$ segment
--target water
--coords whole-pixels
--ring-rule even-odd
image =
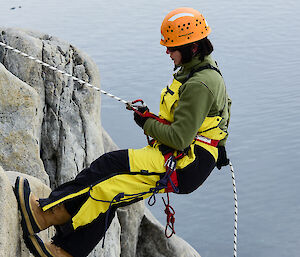
[[[160,1],[131,0],[45,1],[32,0],[22,1],[1,0],[0,18],[1,26],[26,28],[40,31],[53,35],[70,42],[90,55],[98,65],[100,70],[102,88],[127,100],[143,98],[153,112],[158,112],[159,93],[168,81],[172,72],[172,65],[163,47],[159,46],[161,21],[170,9],[182,6],[190,6],[202,11],[212,29],[211,39],[215,47],[214,55],[226,80],[229,93],[233,100],[232,113],[228,151],[235,168],[239,205],[238,255],[249,257],[293,257],[300,256],[300,211],[299,188],[300,176],[299,165],[300,153],[299,148],[300,138],[297,134],[300,126],[300,89],[299,85],[300,77],[299,67],[300,63],[299,47],[300,33],[300,2],[295,0],[285,0],[247,1],[243,0],[181,1],[168,0]],[[232,256],[233,240],[233,196],[229,167],[220,172],[216,170],[202,187],[191,195],[172,197],[172,203],[176,210],[176,233],[189,242],[203,257]],[[132,113],[125,110],[124,106],[104,96],[102,100],[102,124],[120,148],[141,147],[145,145],[145,139],[142,132],[132,121]],[[162,203],[150,209],[161,222],[165,222]],[[23,6],[10,11],[11,6]]]

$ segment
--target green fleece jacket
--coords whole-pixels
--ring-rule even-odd
[[[183,83],[179,89],[179,98],[178,105],[174,112],[174,122],[170,125],[163,124],[153,119],[147,119],[143,128],[146,134],[152,137],[158,141],[176,150],[182,150],[189,146],[193,141],[205,118],[219,115],[223,118],[220,124],[220,128],[227,132],[229,122],[231,101],[227,94],[223,78],[217,71],[210,69],[206,69],[199,72],[195,72],[192,77],[185,82],[187,76],[191,70],[210,64],[215,67],[218,67],[211,56],[206,56],[202,62],[196,55],[189,63],[184,64],[178,72],[173,77],[180,82]],[[220,145],[225,145],[227,137],[218,143]]]

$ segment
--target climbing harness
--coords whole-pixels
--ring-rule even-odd
[[[165,212],[167,216],[167,222],[165,232],[166,237],[169,238],[175,233],[174,227],[175,217],[175,210],[170,206],[169,192],[173,192],[178,193],[178,184],[176,172],[176,166],[177,160],[183,157],[185,153],[181,153],[175,157],[172,152],[165,155],[164,154],[165,160],[166,171],[163,177],[157,182],[156,187],[150,189],[150,191],[137,194],[130,194],[132,195],[121,193],[117,194],[111,201],[106,201],[94,198],[91,194],[92,188],[94,186],[90,186],[89,195],[93,200],[103,202],[109,203],[109,208],[106,215],[105,222],[105,233],[107,229],[109,213],[112,207],[112,204],[121,202],[127,196],[126,201],[138,199],[144,195],[151,193],[148,203],[150,206],[154,205],[156,201],[155,196],[160,190],[165,189],[167,196],[167,201],[163,200],[165,207],[166,207]],[[146,107],[143,100],[139,99],[132,101],[126,101],[91,84],[68,73],[46,63],[0,41],[0,46],[12,51],[39,64],[74,80],[83,85],[100,92],[116,100],[125,104],[128,109],[132,110],[143,117],[153,118],[164,124],[170,124],[170,122],[155,115],[147,110],[142,114],[138,109],[138,107]],[[233,166],[231,162],[229,162],[232,175],[232,180],[234,196],[234,257],[237,257],[237,240],[238,218],[238,207],[236,186]],[[188,78],[195,72],[205,69],[212,69],[216,71],[221,75],[220,71],[212,65],[208,65],[191,72]],[[217,142],[208,142],[209,138],[199,136],[194,139],[197,140],[208,143],[212,145],[217,145]],[[147,136],[148,143],[151,144],[151,140]],[[105,234],[104,234],[102,247],[104,246]],[[168,234],[168,229],[170,229],[172,233]]]

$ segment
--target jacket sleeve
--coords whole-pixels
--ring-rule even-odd
[[[176,150],[182,150],[189,146],[192,142],[197,133],[198,129],[200,128],[212,105],[214,97],[212,93],[204,83],[188,82],[182,86],[184,86],[179,99],[178,105],[174,111],[174,122],[170,125],[163,124],[153,119],[148,119],[144,126],[145,133],[162,143]]]

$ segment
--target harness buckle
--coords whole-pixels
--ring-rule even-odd
[[[176,159],[172,154],[166,161],[164,165],[166,167],[170,170],[173,171],[176,169],[177,160]]]

